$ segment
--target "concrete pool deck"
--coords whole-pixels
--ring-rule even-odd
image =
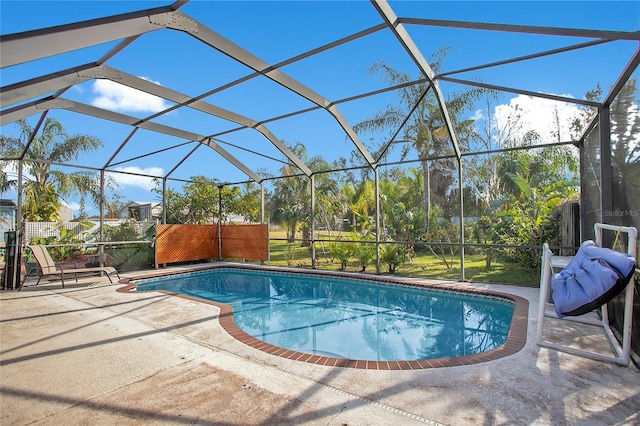
[[[162,293],[123,293],[115,291],[124,284],[110,284],[106,278],[87,278],[76,284],[71,281],[61,290],[59,281],[35,286],[29,280],[22,291],[0,291],[0,421],[1,425],[48,424],[180,424],[255,425],[270,424],[385,425],[389,424],[504,425],[640,425],[640,371],[635,366],[623,367],[542,348],[535,344],[538,289],[498,285],[460,283],[456,285],[518,295],[529,300],[527,342],[522,350],[504,358],[472,365],[416,370],[365,370],[314,365],[267,354],[236,341],[218,323],[218,307]],[[588,347],[608,348],[605,337],[598,329],[564,321],[552,321],[549,332]],[[120,276],[133,279],[137,274],[125,274]]]

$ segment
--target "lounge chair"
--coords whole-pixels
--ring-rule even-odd
[[[111,283],[112,281],[111,275],[115,274],[119,278],[119,274],[115,268],[106,266],[102,267],[76,268],[69,268],[67,269],[62,266],[55,263],[51,257],[46,247],[39,245],[29,245],[33,255],[37,261],[39,266],[39,276],[37,286],[43,276],[55,276],[59,277],[62,283],[62,287],[64,288],[64,275],[73,274],[77,283],[77,274],[96,273],[104,273],[109,279]],[[26,280],[28,274],[24,276]]]

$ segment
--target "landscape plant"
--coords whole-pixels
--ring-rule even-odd
[[[359,242],[354,243],[353,248],[353,255],[357,260],[357,264],[360,268],[360,272],[365,272],[368,266],[376,257],[376,247],[374,243],[375,237],[371,232],[367,232],[360,234],[354,233],[354,239],[360,238]]]
[[[134,243],[130,244],[121,244],[109,246],[105,249],[105,256],[108,260],[110,266],[113,266],[122,271],[131,270],[138,270],[151,267],[154,263],[155,252],[153,247],[147,243]],[[109,227],[105,232],[105,241],[119,242],[132,241],[137,241],[141,239],[152,240],[155,234],[155,226],[148,227],[144,233],[144,235],[140,235],[140,231],[134,221],[127,221],[118,225]]]
[[[79,155],[94,151],[102,145],[101,140],[89,135],[68,135],[60,122],[52,118],[46,118],[39,136],[31,137],[36,130],[23,119],[17,121],[21,134],[17,138],[0,135],[0,148],[4,158],[21,158],[28,146],[28,155],[22,161],[25,172],[23,212],[25,219],[32,221],[54,222],[60,220],[59,210],[62,204],[69,196],[78,195],[80,205],[84,206],[88,197],[97,207],[102,200],[99,176],[94,172],[82,171],[67,173],[51,165],[67,163],[78,159]],[[4,171],[6,160],[0,163],[3,175],[0,181],[5,188],[18,186],[16,182],[9,182]],[[106,178],[105,183],[107,188],[115,189],[117,185],[113,179]]]
[[[52,246],[47,248],[52,258],[56,261],[62,261],[73,260],[83,253],[84,250],[82,246],[84,242],[80,237],[83,233],[77,234],[72,230],[64,227],[62,223],[58,223],[57,228],[58,236],[38,237],[33,237],[28,244]],[[80,222],[80,227],[86,229],[91,228],[94,224],[90,222]]]
[[[348,262],[355,253],[354,247],[354,243],[342,241],[337,241],[332,244],[331,248],[331,252],[332,256],[340,261],[340,270],[345,271]]]
[[[412,256],[412,250],[408,247],[404,245],[400,244],[392,243],[386,243],[383,247],[381,251],[381,260],[388,265],[388,272],[394,275],[398,266],[410,261]]]

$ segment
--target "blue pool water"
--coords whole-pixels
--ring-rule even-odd
[[[237,326],[253,337],[277,346],[300,352],[339,358],[382,361],[428,359],[460,356],[479,353],[501,346],[505,342],[510,326],[515,303],[502,298],[441,290],[419,288],[330,276],[228,268],[221,268],[185,274],[138,280],[137,291],[164,290],[228,304],[233,307],[233,319]]]

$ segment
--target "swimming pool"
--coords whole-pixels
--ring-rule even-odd
[[[364,362],[365,368],[404,365],[411,368],[426,368],[477,362],[513,353],[514,345],[507,345],[517,304],[514,299],[494,294],[486,294],[395,284],[382,279],[372,280],[328,274],[285,272],[273,269],[235,268],[224,267],[182,274],[136,280],[137,291],[164,291],[210,301],[224,308],[230,315],[220,315],[221,324],[233,335],[238,336],[236,328],[246,335],[242,340],[252,346],[280,356],[318,363],[322,360],[333,365],[357,366]]]

